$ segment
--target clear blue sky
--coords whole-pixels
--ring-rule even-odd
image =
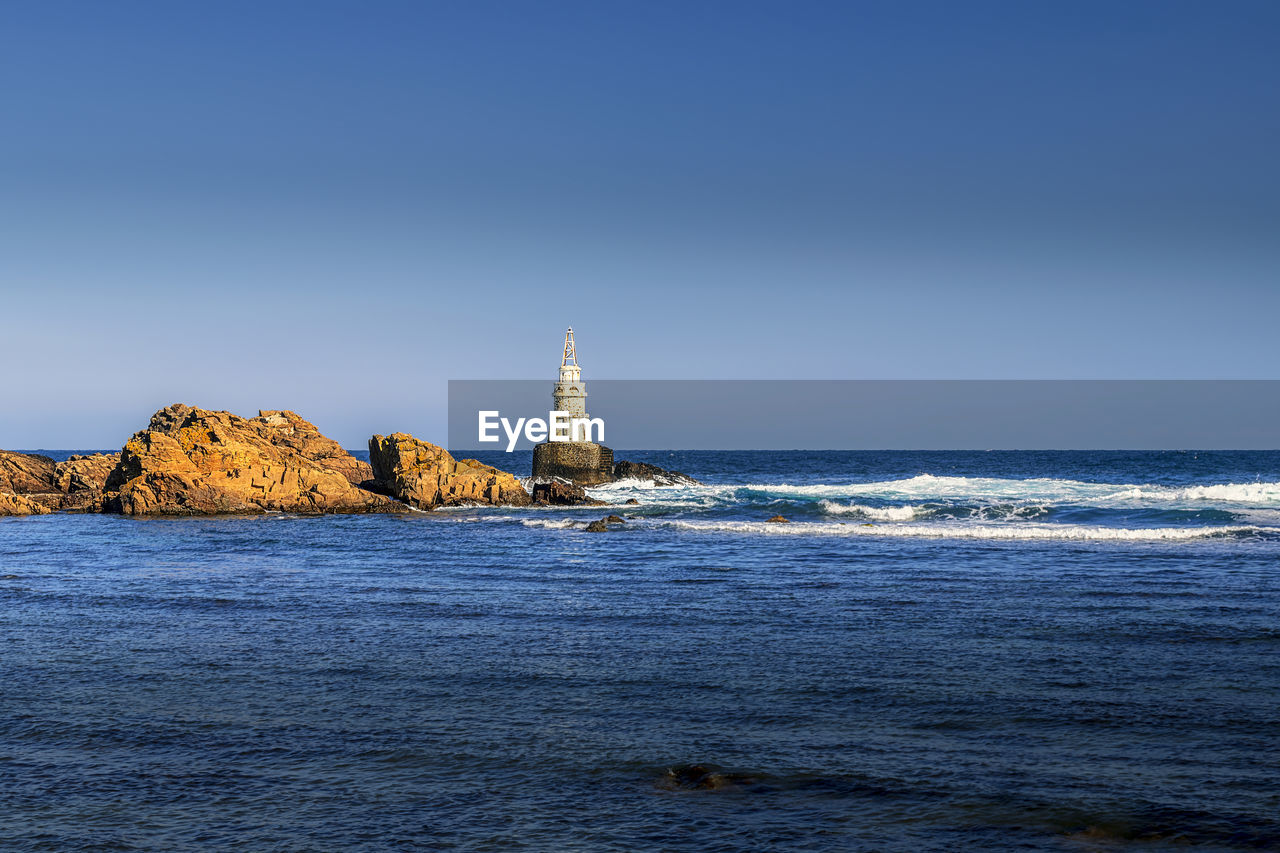
[[[40,2],[0,6],[0,447],[113,447],[172,400],[252,414],[257,408],[295,408],[350,447],[397,428],[443,441],[447,378],[553,378],[563,326],[575,325],[587,378],[1278,378],[1280,370],[1280,3],[1270,2],[503,2]]]

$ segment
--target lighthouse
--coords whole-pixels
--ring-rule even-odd
[[[562,479],[584,487],[613,481],[613,451],[606,446],[588,441],[558,441],[539,444],[533,448],[533,478],[543,480]],[[586,408],[587,393],[578,360],[573,330],[571,326],[566,332],[557,381],[553,387],[552,398],[554,410],[567,412],[572,419],[588,419]]]
[[[566,334],[562,359],[559,371],[558,381],[553,390],[554,410],[567,412],[571,418],[587,418],[585,399],[587,395],[577,360],[573,329],[568,327]]]

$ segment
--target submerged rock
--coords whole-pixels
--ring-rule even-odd
[[[585,529],[588,532],[606,532],[611,529],[608,525],[626,523],[626,520],[620,516],[611,514],[589,523]]]
[[[354,458],[305,419],[290,411],[260,411],[257,418],[245,418],[223,411],[212,411],[175,404],[156,412],[148,427],[130,438],[105,483],[104,509],[131,515],[195,515],[279,511],[314,514],[404,511],[400,504],[355,485],[369,477],[370,467]],[[84,460],[83,469],[93,467]]]
[[[776,515],[768,519],[767,518],[767,523],[791,523],[789,519],[786,518],[781,515]]]
[[[606,502],[590,498],[586,494],[585,490],[580,486],[556,480],[550,482],[536,483],[532,490],[532,500],[535,504],[557,506],[574,506],[578,505],[593,506],[604,506]]]
[[[473,459],[456,460],[444,449],[404,433],[396,433],[389,436],[374,435],[369,443],[375,489],[382,490],[396,498],[421,509],[469,504],[525,506],[531,503],[530,495],[515,476]]]
[[[682,473],[675,471],[669,471],[653,464],[632,462],[623,460],[614,464],[612,473],[615,480],[632,479],[647,481],[651,481],[660,486],[681,485],[700,485],[699,481]]]
[[[675,766],[666,770],[660,783],[661,787],[672,789],[699,790],[718,790],[751,788],[760,784],[763,780],[754,774],[730,771],[711,765],[693,764]]]
[[[0,492],[0,517],[23,516],[51,513],[51,509],[34,500],[24,496],[6,492]]]

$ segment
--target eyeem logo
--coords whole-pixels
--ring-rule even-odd
[[[478,441],[485,443],[496,443],[502,440],[496,432],[500,427],[507,437],[506,453],[513,451],[522,434],[530,442],[536,444],[546,441],[553,442],[585,442],[604,443],[604,422],[602,418],[576,417],[565,411],[549,411],[547,421],[540,418],[518,418],[513,425],[508,418],[501,417],[498,410],[480,410],[478,414]]]

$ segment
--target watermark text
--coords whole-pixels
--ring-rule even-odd
[[[498,443],[503,439],[497,432],[500,427],[507,437],[506,452],[512,452],[522,435],[530,442],[536,444],[544,441],[557,442],[587,442],[604,443],[604,422],[602,418],[576,418],[566,411],[549,411],[547,419],[537,418],[519,418],[513,423],[495,410],[479,410],[478,415],[478,441],[485,443]]]

